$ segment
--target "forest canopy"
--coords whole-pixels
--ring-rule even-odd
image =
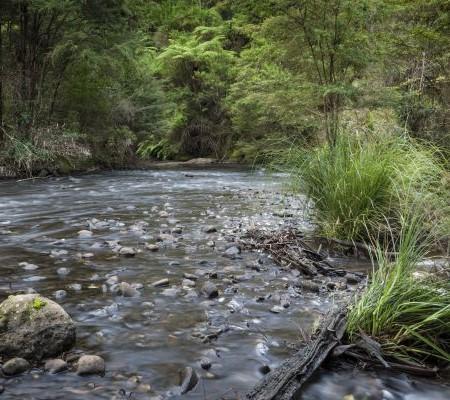
[[[159,159],[184,159],[199,157],[229,158],[240,161],[252,161],[266,149],[282,147],[289,143],[334,143],[342,131],[406,134],[448,148],[450,127],[450,0],[166,0],[156,1],[134,0],[2,0],[0,7],[0,164],[22,170],[33,170],[49,164],[60,170],[82,160],[110,166],[124,166],[137,156]]]

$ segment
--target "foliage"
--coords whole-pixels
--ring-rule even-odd
[[[431,277],[421,278],[415,275],[416,265],[425,254],[430,237],[423,229],[424,221],[418,209],[424,205],[416,202],[416,207],[401,218],[402,226],[397,245],[398,251],[393,261],[378,245],[376,261],[378,266],[372,275],[370,284],[349,314],[347,330],[351,338],[357,336],[361,330],[381,342],[384,353],[404,361],[423,363],[439,360],[450,363],[450,287],[447,281],[441,282]]]
[[[448,216],[449,210],[441,207],[446,197],[440,182],[444,173],[433,151],[417,144],[404,137],[368,134],[359,136],[342,133],[333,147],[325,144],[312,149],[293,147],[287,156],[282,159],[282,167],[292,173],[294,186],[305,193],[312,202],[313,217],[324,235],[343,239],[368,241],[375,240],[389,229],[398,233],[399,226],[398,213],[419,200],[428,205],[422,210],[432,223],[439,220],[438,214],[442,212]]]

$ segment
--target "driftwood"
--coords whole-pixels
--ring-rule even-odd
[[[340,342],[345,332],[347,307],[343,307],[330,313],[328,317],[323,321],[315,337],[307,346],[285,361],[277,368],[270,373],[255,387],[246,395],[246,400],[290,400],[296,397],[300,392],[303,386],[313,374],[322,364],[330,353]]]
[[[295,268],[306,275],[313,276],[319,273],[326,275],[338,275],[333,267],[325,260],[326,256],[314,250],[304,241],[301,233],[294,229],[290,229],[278,232],[271,232],[256,230],[249,231],[240,241],[243,246],[248,249],[263,251],[271,255],[272,259],[280,265],[291,268]]]

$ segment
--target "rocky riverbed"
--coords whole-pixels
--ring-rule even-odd
[[[68,364],[57,374],[49,373],[51,367],[61,366],[35,363],[23,374],[12,377],[0,377],[1,398],[90,399],[161,399],[181,396],[188,399],[234,398],[247,390],[291,352],[299,338],[314,327],[319,317],[344,295],[351,295],[359,280],[342,278],[337,286],[322,279],[306,280],[295,271],[279,268],[266,255],[242,250],[234,240],[249,228],[270,229],[293,225],[306,231],[311,228],[303,216],[304,206],[301,198],[282,195],[283,176],[270,177],[261,172],[234,170],[132,171],[103,173],[79,177],[54,178],[33,182],[1,182],[0,223],[0,302],[11,294],[36,292],[60,304],[76,323],[77,339],[74,349],[61,355]],[[340,399],[355,393],[355,399],[448,399],[450,390],[436,383],[414,382],[403,376],[389,377],[394,383],[382,376],[362,372],[339,374],[324,372],[305,394],[304,399]],[[85,376],[76,369],[83,355],[105,360],[105,374]],[[356,272],[367,270],[367,265],[344,259],[330,261],[343,268]],[[84,359],[99,366],[99,359]]]

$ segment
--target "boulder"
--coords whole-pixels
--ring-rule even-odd
[[[4,357],[19,357],[39,361],[45,358],[56,356],[71,348],[75,342],[76,336],[76,329],[73,321],[63,308],[53,301],[36,294],[25,294],[23,295],[9,296],[0,306],[0,355]]]
[[[78,360],[77,367],[77,375],[104,375],[105,371],[105,364],[104,359],[100,357],[95,355],[84,355]]]
[[[30,369],[30,365],[28,361],[22,358],[13,358],[5,363],[2,368],[3,373],[8,376],[12,376],[20,374]]]
[[[61,359],[49,359],[51,360],[47,360],[44,367],[45,371],[47,371],[51,374],[54,374],[67,370],[68,366],[67,362]]]

